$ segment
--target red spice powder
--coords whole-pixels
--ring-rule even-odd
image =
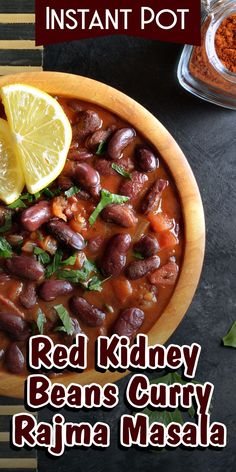
[[[215,40],[215,46],[216,52],[219,58],[225,67],[232,72],[236,74],[236,13],[223,20],[216,33]]]
[[[208,16],[202,26],[201,33],[201,46],[194,47],[191,56],[189,63],[189,70],[191,75],[209,87],[219,91],[219,92],[223,90],[229,95],[235,97],[236,89],[235,85],[224,77],[213,67],[208,58],[205,45],[205,39],[208,28],[211,22],[211,16]],[[223,21],[218,29],[216,34],[217,38],[217,45],[215,37],[215,45],[218,56],[222,61],[222,56],[219,55],[221,50],[223,55],[224,48],[231,51],[226,51],[228,60],[226,62],[228,69],[232,71],[234,66],[236,68],[235,58],[232,59],[232,51],[236,51],[235,38],[235,29],[236,13],[223,20]],[[234,38],[234,48],[232,44],[233,36]],[[230,45],[230,47],[224,47],[224,45]],[[230,28],[229,28],[225,25],[230,25]],[[232,31],[234,30],[234,36]],[[231,59],[229,60],[229,55]]]

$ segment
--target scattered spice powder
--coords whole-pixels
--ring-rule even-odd
[[[224,19],[216,33],[215,40],[215,46],[216,52],[219,58],[225,67],[232,72],[236,74],[236,14],[234,14]]]

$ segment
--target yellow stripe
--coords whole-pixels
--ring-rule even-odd
[[[0,442],[9,442],[10,438],[10,433],[4,432],[0,432]]]
[[[27,49],[25,50],[32,49],[43,49],[43,46],[35,46],[35,41],[33,40],[0,40],[0,49],[10,49],[14,50],[19,49]]]
[[[26,14],[22,13],[18,14],[6,14],[2,13],[4,14],[0,14],[0,23],[7,23],[11,24],[20,23],[35,23],[35,14]]]
[[[37,459],[0,459],[0,469],[25,469],[30,469],[37,468]]]
[[[15,73],[33,71],[31,72],[38,71],[43,71],[42,66],[0,66],[0,75],[13,74]]]
[[[24,407],[23,403],[22,405],[12,405],[0,406],[0,416],[7,416],[12,415],[23,412],[29,413]],[[30,412],[31,414],[36,415],[37,415],[37,412]]]

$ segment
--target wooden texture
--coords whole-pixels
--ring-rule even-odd
[[[104,84],[83,77],[53,72],[39,72],[37,73],[19,74],[0,78],[0,86],[11,83],[26,83],[37,87],[49,93],[73,97],[96,103],[117,114],[130,123],[147,139],[158,149],[170,172],[176,184],[181,202],[184,219],[185,235],[185,251],[181,271],[176,288],[168,305],[149,333],[149,344],[165,343],[180,323],[190,304],[195,292],[201,272],[204,255],[205,243],[205,228],[203,208],[198,188],[190,167],[180,148],[172,137],[158,120],[139,104],[127,96]],[[72,382],[83,384],[96,381],[102,384],[116,381],[127,373],[100,373],[90,370],[80,374],[70,374],[60,377],[60,381],[67,385]],[[9,396],[22,397],[24,388],[24,378],[2,373],[0,373],[0,394]]]
[[[18,471],[19,469],[35,471],[37,468],[37,449],[27,449],[23,448],[17,449],[13,449],[10,444],[10,436],[11,420],[13,415],[19,413],[25,413],[26,411],[22,402],[19,404],[6,404],[0,406],[0,471],[11,470]],[[37,413],[33,413],[33,414],[37,416]],[[10,401],[8,398],[6,401]]]
[[[35,36],[35,26],[34,1],[29,0],[0,0],[0,75],[24,72],[28,70],[33,71],[42,70],[43,54],[43,48],[36,48],[34,40]]]

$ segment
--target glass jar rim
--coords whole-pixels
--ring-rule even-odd
[[[232,4],[226,6],[224,2],[224,7],[223,10],[218,8],[214,11],[214,7],[211,12],[212,18],[206,33],[205,40],[205,45],[207,54],[209,61],[214,68],[226,79],[231,82],[236,83],[236,74],[225,67],[219,57],[216,51],[215,44],[215,36],[218,29],[221,24],[226,18],[231,16],[232,14],[236,14],[236,2],[229,2]]]

